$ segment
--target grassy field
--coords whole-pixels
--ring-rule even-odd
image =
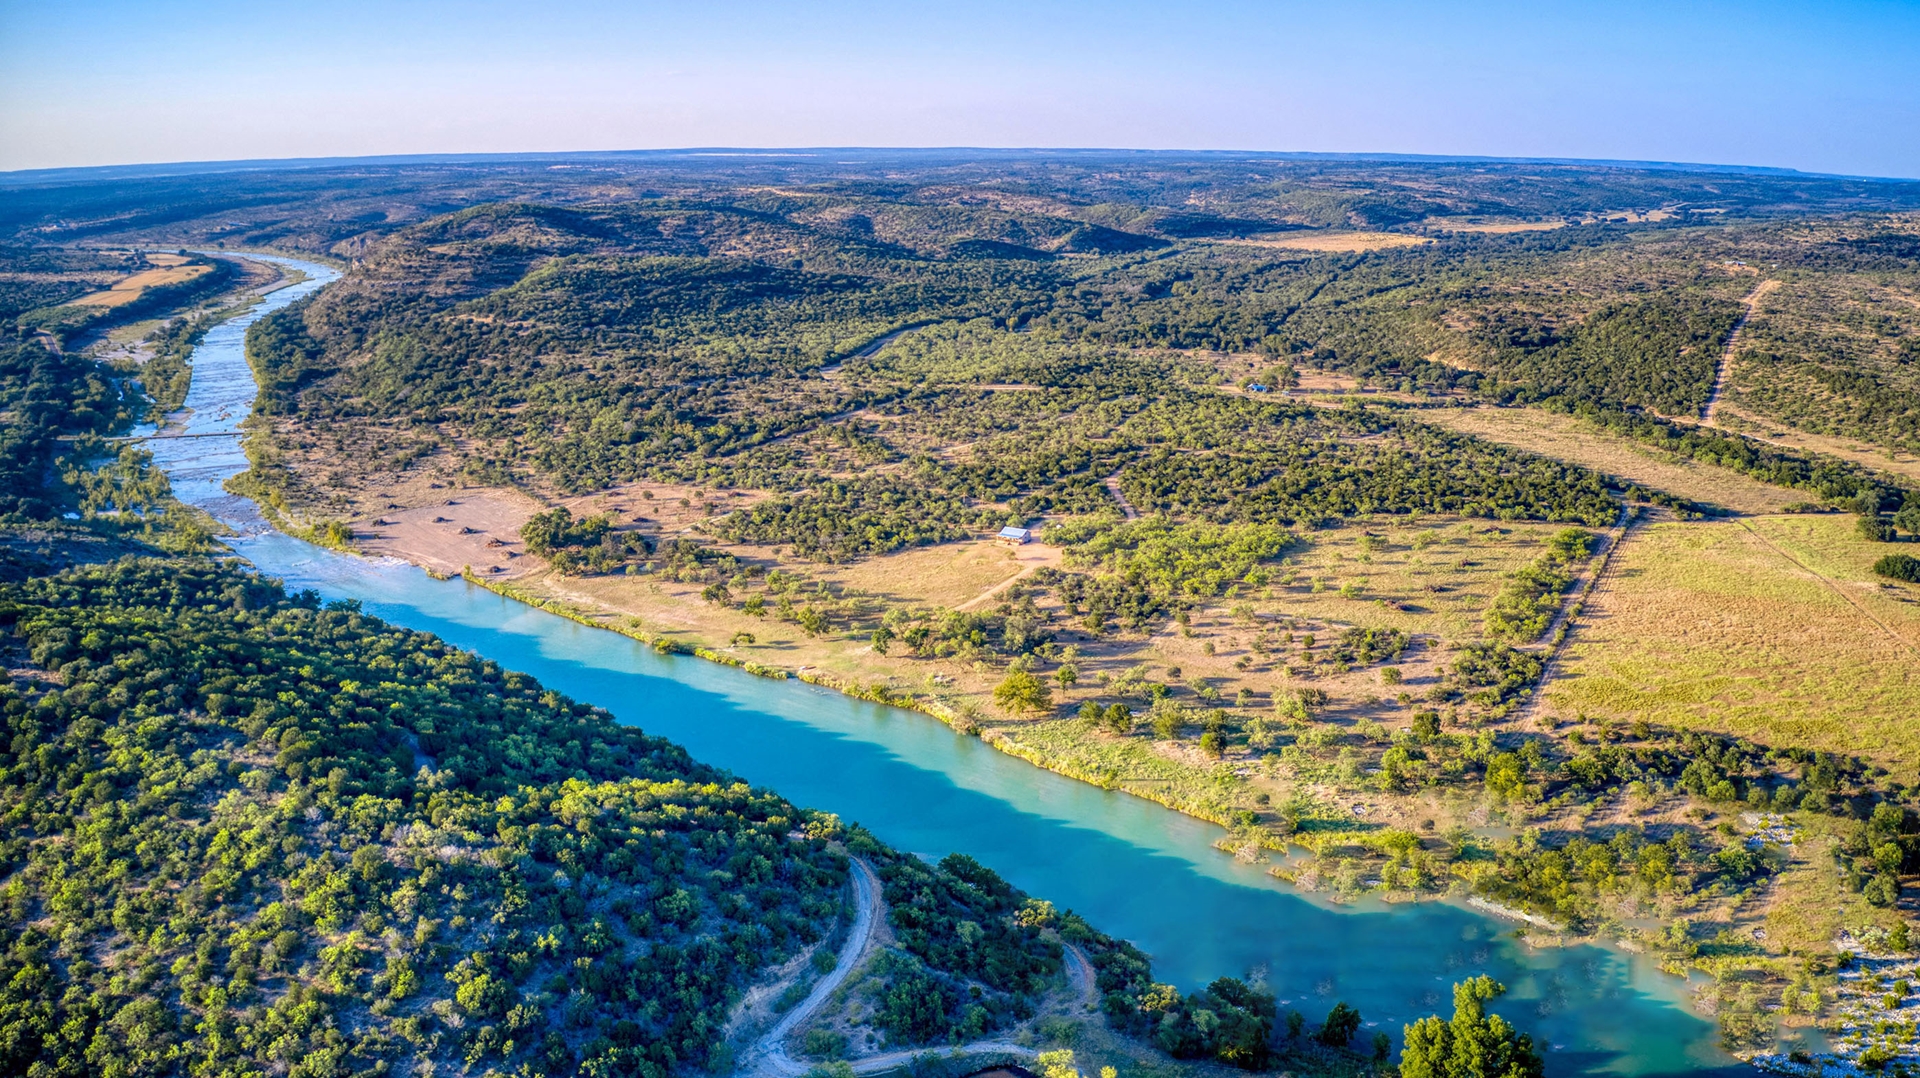
[[[1808,501],[1806,492],[1777,487],[1711,464],[1672,459],[1623,437],[1603,432],[1579,418],[1533,409],[1482,407],[1467,409],[1435,409],[1422,414],[1427,421],[1457,431],[1593,469],[1615,477],[1707,505],[1712,505],[1740,513],[1773,513],[1793,503]]]
[[[1310,251],[1319,253],[1338,252],[1359,252],[1418,246],[1433,242],[1425,237],[1396,233],[1370,232],[1303,232],[1295,234],[1279,234],[1254,238],[1220,241],[1234,245]]]
[[[1730,522],[1653,524],[1636,535],[1619,554],[1617,568],[1583,622],[1546,699],[1563,718],[1579,714],[1728,732],[1766,742],[1859,754],[1889,765],[1920,763],[1920,747],[1912,738],[1911,717],[1920,705],[1920,679],[1914,661],[1920,650],[1920,591],[1875,578],[1868,567],[1894,547],[1858,539],[1851,515],[1766,517]]]
[[[1426,227],[1443,231],[1488,234],[1507,234],[1540,231],[1551,231],[1566,227],[1566,220],[1531,221],[1467,216],[1469,217],[1431,217],[1422,222]]]
[[[147,256],[147,260],[156,267],[132,275],[113,284],[109,289],[81,297],[73,301],[73,305],[111,307],[124,306],[140,299],[147,289],[178,284],[193,280],[212,271],[212,267],[204,264],[187,265],[179,255],[156,254]]]

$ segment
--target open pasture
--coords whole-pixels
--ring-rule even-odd
[[[178,255],[148,255],[149,262],[155,263],[154,268],[142,271],[115,283],[108,289],[81,297],[71,302],[78,306],[118,307],[136,302],[148,289],[186,283],[212,271],[212,267],[205,264],[186,264]]]
[[[1234,245],[1299,250],[1319,253],[1340,252],[1361,252],[1420,246],[1433,242],[1425,237],[1398,233],[1372,232],[1317,232],[1303,231],[1296,233],[1282,233],[1256,237],[1219,241]]]
[[[1851,754],[1909,768],[1920,759],[1911,720],[1920,701],[1920,591],[1875,578],[1868,567],[1896,546],[1860,540],[1850,515],[1770,517],[1701,523],[1657,523],[1638,531],[1620,552],[1614,572],[1588,611],[1547,694],[1547,707],[1561,718],[1589,717],[1731,733],[1770,745],[1802,747]]]

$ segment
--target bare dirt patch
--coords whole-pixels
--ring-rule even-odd
[[[810,575],[892,600],[958,608],[984,594],[988,596],[1035,566],[1034,557],[1047,559],[1037,564],[1058,563],[1058,550],[1038,543],[1016,548],[985,539],[913,548],[848,565],[818,567]]]
[[[486,577],[512,580],[545,568],[542,560],[525,554],[519,531],[531,516],[555,505],[565,506],[577,517],[603,513],[613,515],[616,526],[656,537],[696,536],[700,522],[759,500],[765,495],[715,491],[681,485],[639,482],[588,495],[545,502],[514,488],[411,488],[409,502],[394,502],[355,521],[355,545],[368,553],[398,557],[441,573],[457,573],[468,567]]]
[[[544,506],[527,495],[505,488],[455,490],[438,504],[386,511],[373,519],[355,525],[355,546],[369,554],[399,557],[437,572],[454,574],[469,566],[478,574],[508,578],[523,576],[539,567],[538,560],[525,555],[519,535],[520,527]]]

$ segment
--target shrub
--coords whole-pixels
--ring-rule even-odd
[[[1873,572],[1884,577],[1907,582],[1920,583],[1920,558],[1905,554],[1891,554],[1878,559],[1872,567]]]
[[[1896,529],[1892,523],[1877,516],[1861,516],[1857,524],[1859,533],[1863,539],[1874,542],[1893,542],[1896,538]]]

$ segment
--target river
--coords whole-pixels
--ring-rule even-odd
[[[1450,1012],[1450,984],[1486,972],[1512,989],[1494,1008],[1540,1041],[1552,1075],[1695,1075],[1736,1066],[1718,1047],[1715,1027],[1684,1007],[1684,982],[1660,973],[1647,958],[1596,946],[1534,950],[1517,942],[1511,925],[1451,904],[1324,903],[1210,848],[1219,828],[1125,794],[1106,791],[1032,767],[919,714],[853,700],[797,681],[771,681],[694,658],[659,655],[638,642],[512,602],[462,580],[438,581],[408,564],[333,553],[271,530],[248,501],[224,493],[219,484],[246,466],[235,438],[160,439],[147,442],[183,499],[204,507],[242,533],[232,544],[262,571],[333,598],[353,598],[392,623],[431,632],[687,747],[695,756],[804,804],[862,824],[893,846],[930,856],[967,852],[1032,894],[1076,910],[1102,929],[1131,940],[1153,955],[1157,978],[1191,989],[1221,975],[1262,977],[1281,999],[1316,1023],[1338,999],[1358,1005],[1369,1027],[1392,1032],[1421,1014]],[[255,388],[242,351],[246,326],[335,280],[337,272],[311,263],[272,258],[310,275],[212,331],[194,353],[187,433],[234,431],[249,410]]]

